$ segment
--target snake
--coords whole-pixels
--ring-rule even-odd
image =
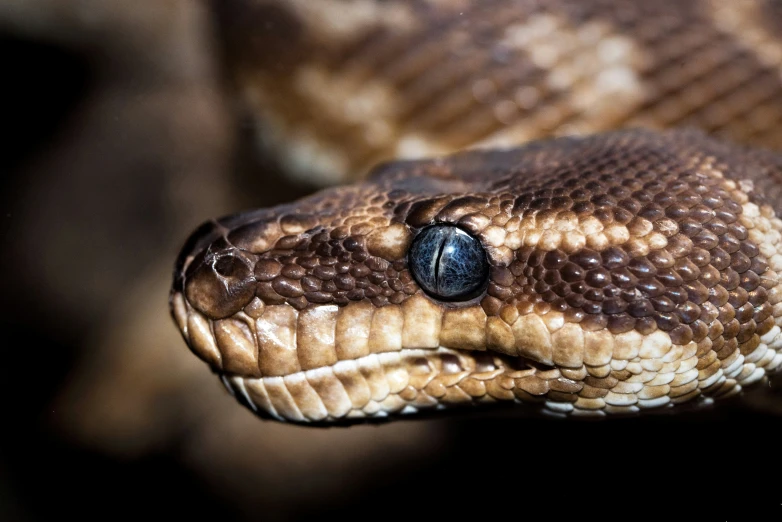
[[[503,406],[558,417],[597,417],[683,411],[714,406],[765,382],[782,364],[782,157],[782,46],[775,35],[782,26],[782,4],[775,2],[572,0],[410,0],[231,0],[218,5],[226,70],[257,131],[258,144],[292,175],[334,185],[297,201],[208,220],[191,234],[176,260],[169,302],[172,317],[190,349],[218,375],[231,394],[261,417],[307,425],[345,425]]]

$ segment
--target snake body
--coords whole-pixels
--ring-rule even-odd
[[[771,39],[776,4],[718,3],[552,2],[332,1],[326,2],[232,2],[227,15],[242,13],[247,28],[266,20],[270,29],[253,39],[236,30],[243,51],[232,51],[237,80],[266,129],[266,142],[287,145],[282,157],[296,158],[293,167],[354,176],[374,160],[450,151],[480,144],[483,148],[431,159],[398,161],[378,166],[365,181],[322,191],[297,202],[209,221],[191,235],[176,264],[171,311],[190,348],[217,372],[231,392],[262,416],[303,423],[349,422],[469,405],[513,403],[559,415],[592,415],[683,409],[739,393],[782,365],[782,156],[690,130],[620,130],[591,134],[615,127],[693,125],[737,141],[777,146],[782,48]],[[449,227],[476,239],[485,254],[488,277],[478,291],[461,299],[442,298],[423,287],[411,261],[411,246],[432,226]],[[347,29],[322,13],[347,7],[365,12]],[[339,92],[344,106],[326,110],[325,99]],[[257,45],[276,52],[274,65],[256,63],[270,58]],[[558,133],[581,136],[528,141]],[[509,142],[517,147],[485,148]]]
[[[737,143],[782,149],[782,82],[779,71],[782,64],[782,4],[774,0],[659,0],[652,2],[626,0],[231,0],[219,3],[227,60],[240,93],[260,125],[261,142],[295,175],[328,182],[354,180],[379,161],[439,156],[473,146],[508,147],[550,136],[591,134],[629,127],[695,127]]]

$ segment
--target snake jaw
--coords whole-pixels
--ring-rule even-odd
[[[244,402],[273,417],[302,423],[371,418],[456,405],[513,402],[536,405],[557,414],[598,415],[668,409],[680,404],[709,404],[713,398],[734,395],[782,365],[782,223],[764,197],[764,180],[750,176],[780,168],[761,153],[748,153],[695,134],[628,131],[590,138],[553,140],[506,151],[475,151],[443,159],[387,165],[362,184],[322,192],[297,203],[225,218],[206,225],[190,239],[179,260],[171,301],[173,315],[191,349],[217,371]],[[418,232],[434,224],[460,227],[479,240],[490,266],[488,283],[481,294],[464,302],[440,302],[424,293],[411,274],[406,253]],[[492,358],[493,370],[481,369],[483,356]]]

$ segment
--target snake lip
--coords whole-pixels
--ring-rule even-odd
[[[505,400],[500,400],[475,392],[477,387],[487,386],[497,392],[512,380],[535,374],[550,374],[553,368],[524,357],[489,352],[444,348],[406,348],[396,352],[371,353],[355,359],[299,371],[282,376],[266,375],[256,376],[228,370],[217,370],[222,382],[232,395],[262,418],[270,418],[311,426],[350,425],[360,423],[382,423],[393,419],[431,417],[458,410],[467,411],[479,405],[486,406],[520,402],[519,398],[508,401],[507,390],[503,393]],[[377,397],[369,395],[359,404],[337,406],[333,399],[341,395],[325,383],[336,383],[335,375],[345,378],[350,368],[361,368],[361,375],[370,376],[382,368],[378,375],[388,375],[387,389]],[[541,397],[529,411],[537,412],[544,408],[545,402]],[[445,395],[444,402],[432,403],[431,392],[436,396]]]

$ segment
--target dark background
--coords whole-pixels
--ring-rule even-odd
[[[188,0],[122,2],[33,0],[0,3],[0,62],[2,69],[0,166],[2,235],[0,304],[2,411],[0,434],[0,520],[45,520],[74,516],[85,520],[165,515],[228,520],[287,520],[334,513],[344,518],[437,516],[444,518],[477,510],[485,516],[576,518],[591,514],[607,519],[699,513],[706,519],[755,519],[782,509],[780,393],[731,402],[709,412],[601,422],[574,422],[500,415],[479,419],[416,421],[342,429],[308,429],[258,420],[231,399],[203,364],[189,353],[167,314],[167,296],[174,256],[189,231],[205,218],[243,208],[286,202],[315,188],[287,183],[272,163],[254,154],[252,131],[220,65],[220,34],[206,5]]]

